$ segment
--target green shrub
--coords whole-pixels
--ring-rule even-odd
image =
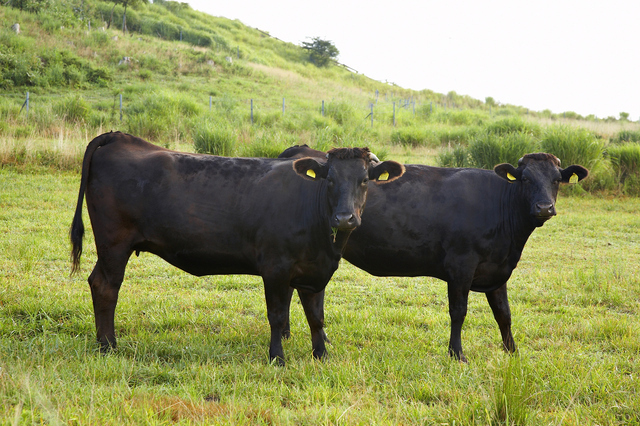
[[[100,48],[106,47],[109,43],[109,34],[105,31],[92,31],[89,40],[89,45],[93,47],[102,47]]]
[[[575,185],[565,185],[561,186],[563,193],[572,195],[577,194],[581,194],[586,191],[591,193],[601,191],[610,192],[615,191],[619,191],[621,188],[619,177],[612,166],[611,162],[605,161],[600,161],[590,168],[589,169],[589,177]]]
[[[326,104],[325,112],[326,116],[333,118],[334,121],[341,126],[346,125],[354,121],[356,116],[356,110],[354,106],[346,102],[342,101],[334,101]]]
[[[217,124],[211,121],[204,121],[195,127],[192,131],[195,151],[201,153],[224,156],[230,156],[234,155],[236,147],[237,139],[236,133],[230,128],[226,126]]]
[[[499,135],[491,133],[485,133],[480,135],[470,142],[467,149],[470,165],[477,168],[492,169],[496,165],[502,163],[508,163],[516,165],[519,159],[525,154],[537,151],[538,147],[538,140],[534,137],[528,134],[522,133],[511,133],[503,135]]]
[[[203,106],[195,102],[192,98],[185,95],[178,95],[167,93],[161,91],[159,92],[154,92],[146,96],[137,96],[128,108],[129,115],[146,114],[163,117],[168,121],[175,123],[179,121],[183,118],[188,118],[196,116],[203,112]]]
[[[556,125],[547,127],[544,131],[540,145],[543,151],[554,155],[560,159],[565,167],[574,164],[578,164],[588,168],[592,168],[603,159],[602,155],[604,148],[604,142],[597,138],[595,134],[584,128],[576,128],[568,126]]]
[[[69,96],[54,105],[53,110],[57,115],[70,122],[84,122],[88,120],[90,112],[90,106],[84,99],[78,95],[73,96]]]
[[[518,116],[509,116],[509,117],[498,119],[486,125],[486,131],[491,134],[504,135],[510,133],[524,133],[536,136],[540,136],[542,132],[540,126],[536,123],[528,121]]]
[[[453,167],[457,168],[462,167],[469,167],[470,163],[469,161],[467,149],[460,145],[454,145],[453,147],[449,147],[442,150],[438,153],[437,160],[437,164],[442,167]]]
[[[624,192],[630,195],[640,195],[640,144],[636,143],[630,143],[622,145],[612,145],[608,147],[607,152],[609,158],[612,166],[618,178]]]
[[[139,71],[138,75],[142,81],[148,81],[152,76],[152,72],[148,70],[144,69]]]
[[[428,138],[428,134],[425,128],[414,126],[406,127],[394,130],[391,134],[390,139],[393,144],[401,145],[406,146],[416,147],[425,145]]]
[[[113,81],[113,73],[110,68],[102,67],[95,67],[97,68],[92,68],[88,71],[87,76],[87,81],[102,87],[108,86],[108,82]]]
[[[342,127],[333,125],[320,128],[315,131],[313,145],[314,149],[323,151],[327,151],[333,148],[343,146],[344,135],[344,131]]]
[[[124,127],[126,132],[151,141],[157,141],[165,139],[169,137],[172,123],[163,116],[146,113],[138,113],[136,114],[127,114]]]
[[[626,130],[622,130],[611,139],[611,143],[617,144],[621,144],[631,142],[640,142],[640,131]]]
[[[443,145],[458,144],[467,145],[472,140],[481,132],[478,127],[470,126],[463,126],[461,127],[446,127],[440,128],[434,131],[434,136],[438,143]]]
[[[264,132],[256,137],[250,144],[244,145],[240,151],[239,155],[245,157],[252,157],[275,158],[279,156],[283,151],[289,147],[297,144],[297,139],[295,135],[279,132]]]

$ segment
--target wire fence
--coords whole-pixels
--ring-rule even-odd
[[[255,98],[243,99],[224,97],[205,96],[192,98],[197,103],[213,114],[226,109],[232,109],[247,116],[251,124],[256,124],[256,118],[258,114],[270,114],[279,113],[284,117],[291,114],[304,113],[316,113],[323,117],[328,115],[333,105],[347,102],[318,100],[315,107],[300,107],[301,103],[285,98]],[[421,102],[414,97],[404,98],[398,98],[392,93],[382,95],[376,90],[371,96],[371,100],[366,105],[350,104],[356,113],[361,112],[361,117],[373,127],[375,122],[383,120],[386,124],[390,120],[394,127],[400,114],[409,114],[415,117],[418,109],[424,116],[438,110],[445,111],[460,110],[464,109],[452,103],[440,103],[431,101]],[[34,94],[27,91],[24,95],[16,94],[0,94],[10,106],[19,107],[18,116],[23,115],[28,119],[34,110],[48,108],[64,99],[71,99],[74,95],[46,94]],[[134,94],[124,94],[120,93],[113,96],[79,96],[91,106],[103,110],[108,109],[115,114],[119,122],[126,122],[131,105],[141,100]],[[302,103],[308,105],[308,100]]]

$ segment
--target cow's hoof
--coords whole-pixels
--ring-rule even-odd
[[[454,359],[460,362],[461,363],[468,364],[468,361],[464,354],[460,351],[460,352],[455,351],[451,349],[449,349],[449,355]]]
[[[270,365],[272,365],[280,367],[284,367],[285,365],[285,361],[283,357],[277,356],[275,357],[270,357]]]
[[[326,350],[320,351],[319,349],[318,351],[314,350],[313,352],[313,356],[315,360],[316,359],[320,361],[323,361],[327,359],[328,354]]]
[[[110,353],[110,352],[115,350],[116,348],[116,343],[115,341],[111,342],[107,340],[103,341],[97,341],[100,345],[100,353],[105,354]]]

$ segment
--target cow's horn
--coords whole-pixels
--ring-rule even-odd
[[[380,163],[380,161],[376,155],[373,153],[371,151],[369,157],[371,162],[378,163]]]

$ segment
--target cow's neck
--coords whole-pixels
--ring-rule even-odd
[[[534,230],[535,226],[532,221],[529,213],[530,209],[528,202],[521,193],[518,186],[514,184],[507,184],[507,189],[503,198],[502,207],[503,223],[506,225],[504,231],[511,241],[512,250],[521,253],[528,239]]]

